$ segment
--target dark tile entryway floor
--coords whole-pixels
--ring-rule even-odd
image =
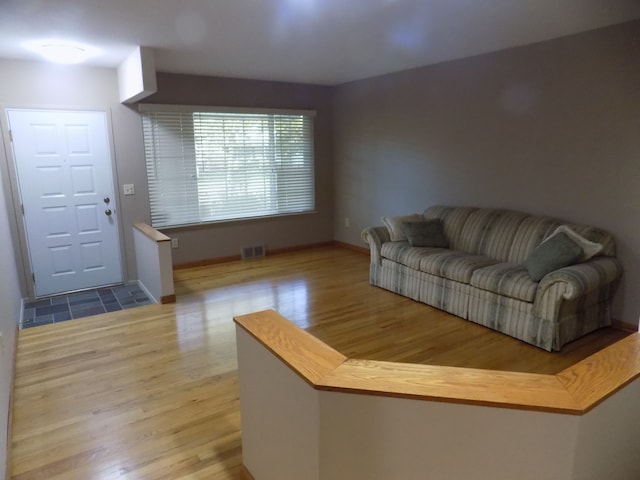
[[[119,286],[56,296],[26,303],[21,328],[26,328],[65,321],[93,315],[136,307],[153,303],[139,286],[137,284]]]

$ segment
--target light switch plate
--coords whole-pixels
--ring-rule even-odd
[[[135,191],[134,184],[124,184],[123,187],[123,191],[124,195],[134,195],[135,193]]]

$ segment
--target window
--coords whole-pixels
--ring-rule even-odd
[[[251,113],[232,111],[188,111],[178,108],[141,105],[152,227],[164,227],[197,224],[211,222],[307,212],[314,211],[313,112]]]

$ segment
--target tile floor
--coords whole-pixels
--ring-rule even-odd
[[[153,303],[138,285],[129,285],[117,286],[40,299],[35,301],[26,303],[21,328],[27,328],[110,312],[149,304]]]

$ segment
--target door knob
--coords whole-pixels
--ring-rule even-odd
[[[105,212],[106,215],[109,216],[113,213],[112,212],[111,209],[106,209]]]
[[[109,204],[110,203],[110,199],[107,195],[103,200],[105,204]]]

